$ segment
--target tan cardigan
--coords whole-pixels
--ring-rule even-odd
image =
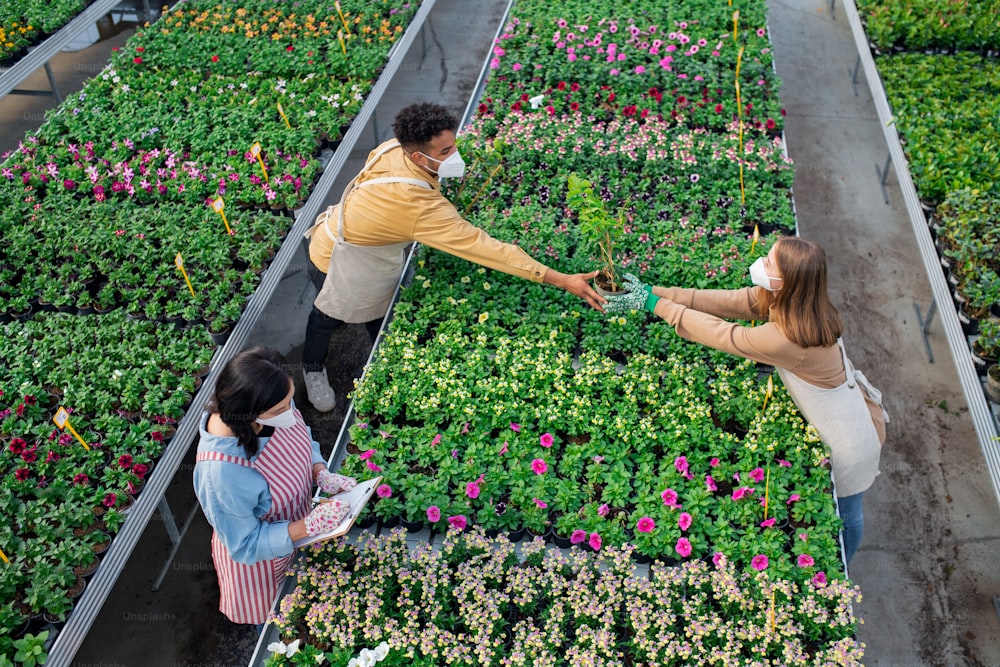
[[[344,236],[347,243],[362,246],[382,246],[409,241],[415,241],[480,265],[535,282],[542,282],[547,270],[545,265],[533,259],[521,248],[495,239],[463,218],[452,204],[442,195],[438,178],[416,165],[401,147],[389,150],[358,178],[358,183],[374,178],[395,176],[420,179],[431,185],[430,189],[404,183],[385,183],[355,189],[347,198],[344,217]],[[328,270],[333,240],[322,228],[312,232],[309,248],[310,259],[324,274]],[[334,206],[328,209],[330,229],[336,234],[337,214]],[[382,148],[384,143],[369,154],[369,159]]]
[[[760,298],[763,288],[754,286],[735,290],[704,290],[656,287],[653,292],[661,298],[656,307],[656,314],[675,327],[681,337],[742,357],[789,370],[802,380],[820,388],[831,389],[843,384],[847,378],[839,346],[835,344],[827,347],[802,347],[790,341],[776,324],[768,322],[752,327],[743,326],[723,319],[768,320],[768,313],[762,310]],[[886,428],[881,407],[866,396],[866,402],[881,444],[885,442]]]

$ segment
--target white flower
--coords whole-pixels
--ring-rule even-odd
[[[287,656],[291,656],[298,652],[299,648],[300,640],[297,639],[287,645],[280,641],[273,642],[266,647],[270,652]]]
[[[387,642],[382,641],[374,650],[374,652],[378,661],[381,661],[386,658],[389,652],[390,648]]]

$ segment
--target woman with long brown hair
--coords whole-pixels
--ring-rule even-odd
[[[881,395],[851,364],[843,347],[841,318],[827,296],[826,252],[816,243],[796,237],[778,239],[766,257],[760,258],[748,269],[754,286],[735,290],[704,290],[647,286],[630,274],[625,281],[632,290],[625,296],[608,298],[605,312],[620,313],[644,308],[672,324],[681,337],[739,356],[775,366],[790,396],[829,449],[840,515],[844,523],[844,556],[849,563],[860,543],[863,531],[862,497],[879,473],[878,465],[888,417],[881,405]],[[756,326],[744,326],[725,319],[764,321]]]

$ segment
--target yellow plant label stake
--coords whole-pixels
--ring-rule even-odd
[[[290,123],[286,115],[280,102],[278,102],[276,106],[279,113],[289,129],[291,129]]]
[[[737,34],[739,15],[739,10],[735,10],[733,14],[733,38],[735,43],[737,39]]]
[[[350,35],[350,29],[348,24],[342,11],[341,5],[339,0],[335,1],[335,7],[344,26],[344,28],[348,35]]]
[[[754,252],[756,246],[759,240],[760,234],[758,225],[755,222],[754,230],[752,238],[752,243],[750,251],[750,255],[752,256]],[[766,398],[764,406],[766,407]]]
[[[0,558],[5,562],[3,563],[9,564],[10,562],[8,558],[0,548]]]
[[[175,264],[179,270],[180,270],[193,297],[196,296],[193,287],[184,267],[182,256],[180,252],[178,252],[175,258]]]
[[[60,430],[65,429],[69,430],[82,445],[89,451],[90,447],[84,440],[73,428],[69,422],[69,414],[64,407],[60,406],[53,418],[53,420]]]
[[[212,207],[215,212],[220,215],[224,223],[227,232],[231,237],[234,233],[230,227],[224,212],[224,199],[220,196],[212,202]]]
[[[735,71],[735,78],[738,82],[740,71],[741,63],[741,59],[744,52],[745,47],[741,46],[738,53]]]
[[[769,399],[770,399],[773,394],[774,389],[773,382],[773,376],[768,376],[768,378],[764,401],[762,406],[761,413],[765,410]],[[756,226],[755,228],[755,234],[756,232]]]
[[[344,39],[343,32],[342,31],[338,31],[338,39],[342,49],[344,55],[346,56],[346,47]]]
[[[251,155],[256,158],[262,170],[265,180],[265,182],[269,184],[269,180],[267,171],[261,156],[262,150],[261,146],[259,142],[255,142],[250,149]]]

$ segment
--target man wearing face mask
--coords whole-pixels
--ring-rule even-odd
[[[630,291],[625,297],[608,297],[605,312],[618,313],[644,309],[664,319],[682,338],[775,367],[786,389],[805,418],[814,426],[828,449],[843,527],[845,561],[849,563],[861,541],[863,529],[862,497],[877,476],[880,453],[889,419],[881,403],[881,395],[850,362],[841,339],[842,325],[839,314],[828,298],[826,256],[821,246],[799,237],[785,237],[776,242],[766,257],[756,260],[748,269],[753,286],[735,290],[706,290],[646,286],[630,273],[624,279]],[[749,327],[725,320],[730,319],[753,320],[764,323]]]
[[[327,412],[335,406],[335,396],[329,385],[324,365],[332,332],[345,323],[365,323],[371,336],[375,336],[401,276],[408,244],[415,241],[498,271],[559,287],[583,299],[600,311],[604,300],[587,284],[598,272],[568,275],[558,272],[531,258],[520,247],[498,241],[464,219],[440,191],[440,178],[462,178],[465,165],[455,145],[457,118],[441,105],[422,103],[405,107],[397,114],[393,126],[395,137],[373,150],[360,174],[348,184],[339,203],[318,215],[315,226],[305,235],[309,238],[310,277],[319,292],[309,317],[303,353],[304,373],[309,400],[318,411]]]

